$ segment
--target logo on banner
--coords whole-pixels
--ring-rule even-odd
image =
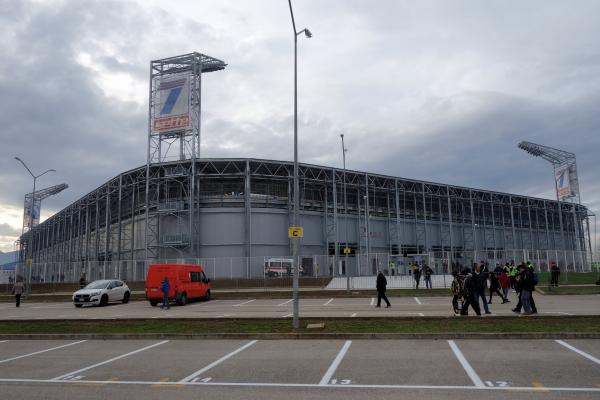
[[[154,118],[153,125],[153,131],[156,133],[163,133],[173,131],[188,129],[191,125],[191,120],[189,114],[189,76],[180,76],[161,81],[158,87],[158,100],[155,106],[158,112],[158,116]]]
[[[556,180],[557,190],[558,197],[562,199],[562,198],[569,197],[572,195],[570,184],[569,171],[569,167],[565,167],[560,169],[556,170],[555,176]]]

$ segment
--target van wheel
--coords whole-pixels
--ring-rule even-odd
[[[108,303],[108,296],[106,294],[101,297],[100,306],[106,306]]]
[[[205,301],[210,301],[211,299],[211,291],[209,290],[208,289],[204,298]]]
[[[179,305],[182,306],[186,305],[187,303],[187,296],[185,292],[183,293],[182,293],[178,302]]]
[[[154,307],[156,307],[158,304],[158,300],[151,300],[149,301],[151,306]]]
[[[125,304],[129,302],[130,296],[130,292],[125,292],[124,296],[122,300],[122,303]]]

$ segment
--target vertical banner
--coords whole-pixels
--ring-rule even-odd
[[[555,169],[555,178],[556,182],[557,194],[559,199],[567,198],[572,196],[572,192],[571,188],[569,172],[569,166],[565,166]]]
[[[154,111],[152,117],[152,133],[157,134],[185,130],[191,128],[190,107],[190,83],[191,77],[189,73],[180,74],[165,76],[157,78],[157,90],[155,91],[154,106]]]
[[[24,203],[24,214],[23,225],[29,229],[38,225],[39,225],[40,219],[41,199],[37,198],[35,202],[32,201],[33,197],[30,195],[26,195]]]

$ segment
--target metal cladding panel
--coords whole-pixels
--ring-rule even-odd
[[[388,241],[387,238],[388,234],[387,229],[387,221],[371,218],[369,222],[369,234],[370,246],[373,248],[382,248],[387,249],[388,245],[387,246]]]
[[[256,250],[260,245],[289,246],[289,241],[287,235],[287,229],[289,225],[289,214],[280,210],[268,209],[253,209],[251,217],[251,238],[253,250],[253,254],[262,254]],[[289,253],[289,248],[286,247],[285,255]]]
[[[323,215],[313,215],[315,214],[306,215],[300,214],[300,224],[303,228],[303,233],[304,237],[300,240],[301,246],[318,246],[322,249],[324,244],[324,240],[323,235],[324,231],[323,228],[323,224],[325,223]]]
[[[200,237],[201,253],[203,253],[205,246],[227,246],[236,245],[242,248],[245,242],[244,233],[245,218],[244,209],[234,209],[222,208],[220,209],[202,209],[200,217]]]

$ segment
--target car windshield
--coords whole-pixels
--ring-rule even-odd
[[[103,280],[99,280],[101,281],[95,281],[87,285],[84,289],[104,289],[108,285],[109,281]]]

